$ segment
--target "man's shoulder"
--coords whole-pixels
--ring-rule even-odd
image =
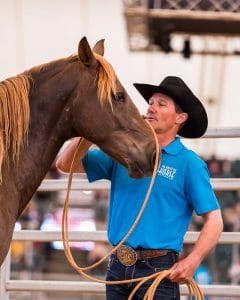
[[[195,164],[197,167],[197,165],[199,166],[203,166],[205,165],[205,161],[194,151],[190,149],[183,145],[182,151],[181,151],[184,158],[184,161],[187,163]]]

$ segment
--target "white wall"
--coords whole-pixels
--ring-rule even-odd
[[[162,53],[132,53],[128,52],[126,26],[123,14],[122,0],[13,0],[0,0],[0,81],[7,77],[15,75],[35,65],[75,53],[81,36],[86,35],[92,47],[98,39],[105,38],[106,56],[114,67],[120,79],[143,114],[147,106],[145,102],[131,84],[135,82],[143,82],[157,84],[167,75],[177,75],[183,78],[192,89],[203,100],[208,112],[210,126],[239,126],[239,99],[240,58],[233,57],[222,60],[218,58],[202,58],[194,55],[190,60],[185,60],[179,55],[174,54],[166,55]],[[186,141],[187,144],[204,155],[216,154],[221,157],[240,157],[240,144],[238,140],[204,141]],[[210,97],[215,97],[215,102],[209,106],[208,101]],[[229,143],[234,146],[229,147]]]

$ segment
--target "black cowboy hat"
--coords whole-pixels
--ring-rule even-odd
[[[172,98],[175,103],[180,106],[183,112],[188,113],[188,117],[183,127],[179,130],[178,134],[183,137],[190,138],[197,138],[202,136],[205,132],[207,128],[208,123],[208,119],[207,114],[202,104],[199,99],[195,96],[189,88],[184,82],[181,78],[174,76],[168,76],[157,86],[148,84],[134,83],[135,88],[136,88],[148,103],[150,98],[154,93],[162,93]]]

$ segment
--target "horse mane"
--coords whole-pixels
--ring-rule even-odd
[[[18,161],[19,155],[22,147],[27,138],[30,120],[29,93],[30,87],[31,73],[39,73],[49,69],[51,63],[44,64],[35,67],[21,74],[1,82],[0,83],[0,184],[2,181],[2,167],[4,162],[8,163],[10,158],[13,159],[14,163]],[[112,95],[116,93],[116,75],[112,66],[100,55],[93,53],[99,64],[99,69],[96,80],[98,81],[98,95],[100,103],[104,105],[105,102],[112,103]],[[55,64],[60,65],[68,59],[56,60]],[[76,56],[72,56],[69,60],[77,60]]]
[[[2,166],[4,161],[8,162],[10,157],[12,157],[15,163],[18,159],[23,142],[27,136],[29,126],[30,116],[29,100],[28,95],[30,86],[29,77],[23,74],[10,78],[4,81],[0,82],[0,183],[2,180]]]
[[[95,57],[99,63],[100,66],[98,74],[98,96],[101,104],[103,104],[107,101],[108,103],[112,104],[112,96],[116,94],[116,75],[114,70],[110,63],[102,56],[95,53],[94,54]]]

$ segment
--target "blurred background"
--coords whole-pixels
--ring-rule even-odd
[[[145,113],[147,105],[132,85],[135,82],[159,84],[165,76],[174,75],[182,77],[204,104],[209,115],[209,128],[240,128],[239,121],[240,36],[240,0],[196,0],[192,1],[154,0],[131,1],[115,0],[0,0],[0,80],[16,75],[33,66],[70,55],[77,52],[78,42],[85,35],[92,46],[100,39],[105,38],[105,56],[112,65],[124,86],[141,112]],[[67,280],[81,280],[68,264],[64,256],[61,242],[51,242],[47,243],[14,241],[12,245],[11,279],[41,278]],[[211,139],[184,140],[184,143],[200,154],[206,160],[212,178],[240,178],[240,138]],[[109,190],[80,191],[73,193],[70,211],[70,230],[81,230],[85,231],[106,230],[106,224]],[[62,209],[65,192],[52,192],[38,191],[16,225],[16,230],[23,229],[60,230]],[[240,283],[239,245],[219,245],[204,263],[196,276],[201,283]],[[240,190],[236,188],[233,190],[215,191],[222,206],[225,225],[224,231],[239,231],[240,223]],[[75,254],[80,262],[89,263],[104,255],[110,246],[104,242],[74,242],[72,246]],[[11,299],[105,299],[101,296],[77,295],[67,296],[63,294],[22,292],[11,294]],[[53,164],[45,179],[60,179],[67,177],[59,172]],[[194,216],[190,230],[198,230],[202,227],[199,219]],[[106,264],[95,271],[98,276],[104,277]],[[189,251],[191,246],[186,245],[183,255]],[[77,178],[84,179],[80,174]]]

